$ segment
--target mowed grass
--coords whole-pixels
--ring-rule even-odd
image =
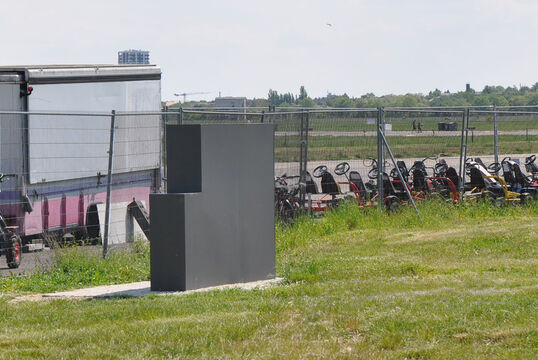
[[[272,359],[463,359],[535,359],[538,351],[538,280],[537,276],[538,204],[533,203],[518,207],[497,207],[485,204],[454,206],[437,203],[420,203],[419,207],[425,223],[421,225],[413,211],[407,208],[389,216],[372,209],[361,211],[349,204],[319,220],[301,219],[291,226],[277,225],[277,275],[285,278],[282,285],[252,291],[238,290],[215,291],[181,296],[150,296],[138,299],[122,298],[106,300],[27,302],[13,302],[14,293],[5,293],[0,300],[0,358],[37,358],[136,359],[159,358],[197,359],[203,358]]]
[[[376,137],[370,136],[351,137],[341,136],[313,136],[309,138],[308,157],[310,161],[327,160],[339,160],[361,158],[377,157],[377,148]],[[389,136],[387,140],[395,157],[398,158],[417,157],[421,158],[441,153],[451,156],[458,156],[460,152],[460,136]],[[534,135],[525,136],[513,135],[499,135],[499,150],[500,154],[538,153],[538,136]],[[275,162],[286,162],[299,161],[300,151],[298,137],[277,136],[275,140]],[[494,153],[494,141],[493,136],[469,136],[468,143],[468,154],[477,155],[490,155]]]
[[[375,122],[377,113],[363,113],[349,112],[336,114],[332,113],[315,113],[310,115],[309,122],[309,128],[313,131],[375,131],[376,127]],[[424,131],[438,131],[438,122],[457,122],[459,132],[462,126],[462,115],[433,116],[432,114],[424,115],[423,116],[399,112],[394,113],[389,111],[385,113],[385,123],[392,124],[393,131],[411,131],[413,120],[417,123],[421,123]],[[521,115],[517,116],[499,115],[498,120],[499,131],[537,129],[538,127],[538,116],[534,115]],[[300,127],[300,113],[294,117],[286,116],[278,116],[268,117],[271,122],[275,123],[280,131],[299,131]],[[483,115],[473,114],[469,120],[469,126],[477,130],[486,130],[493,131],[494,127],[494,120],[491,114]]]

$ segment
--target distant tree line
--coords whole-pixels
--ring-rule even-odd
[[[299,106],[300,107],[312,107],[316,106],[315,101],[309,97],[306,90],[304,86],[301,86],[299,90],[299,94],[295,95],[291,93],[284,93],[280,94],[275,90],[269,89],[268,96],[268,101],[269,105],[283,107]]]
[[[346,94],[340,95],[328,93],[327,96],[313,99],[309,96],[304,86],[300,86],[298,94],[289,93],[280,93],[275,90],[269,89],[267,98],[261,98],[247,99],[247,107],[268,107],[272,106],[285,107],[300,107],[304,108],[321,107],[350,108],[404,107],[432,107],[455,106],[487,106],[491,105],[504,106],[517,106],[538,105],[538,82],[531,87],[525,86],[516,87],[486,86],[479,92],[469,87],[464,91],[453,93],[436,89],[426,95],[422,94],[389,95],[377,96],[371,92],[358,97],[351,97]],[[213,106],[211,102],[203,101],[191,101],[181,105],[187,107],[204,108]],[[170,108],[181,106],[176,104]]]
[[[490,105],[507,106],[515,106],[538,105],[538,82],[531,87],[523,86],[519,87],[485,86],[483,90],[478,92],[469,87],[464,91],[453,93],[437,89],[430,91],[427,95],[419,94],[391,95],[376,96],[372,93],[365,94],[357,98],[351,97],[346,94],[341,95],[329,94],[324,97],[313,99],[309,97],[305,88],[301,85],[298,96],[291,93],[279,93],[275,90],[269,89],[267,104],[282,107],[317,107],[358,108],[395,107],[429,107],[452,106],[486,106]]]

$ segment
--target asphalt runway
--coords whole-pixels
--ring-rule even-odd
[[[16,269],[11,269],[7,267],[6,260],[6,256],[0,256],[0,277],[3,277],[12,275],[18,275],[26,273],[30,273],[36,270],[44,270],[49,269],[53,261],[53,250],[46,248],[43,250],[34,252],[24,253],[23,252],[20,266]]]
[[[313,161],[309,161],[307,165],[307,170],[312,174],[314,169],[318,166],[325,165],[337,181],[347,182],[345,176],[338,176],[334,174],[334,169],[336,165],[343,161],[349,162],[350,170],[358,171],[365,182],[369,180],[367,176],[371,168],[365,165],[363,159],[346,159],[348,160]],[[280,176],[284,174],[290,176],[299,174],[299,163],[284,163],[280,162],[275,164],[275,176]],[[503,154],[499,156],[499,162],[505,157],[509,157],[513,159],[519,159],[523,171],[525,158],[533,154]],[[443,157],[449,166],[454,167],[459,173],[459,156],[457,157]],[[421,160],[424,158],[397,158],[396,161],[401,160],[405,161],[408,170],[412,166],[415,161]],[[429,159],[425,163],[429,176],[433,176],[433,167],[437,161]],[[487,165],[494,162],[494,155],[484,155],[478,157]],[[388,153],[386,156],[386,172],[389,172],[394,167]],[[314,179],[320,189],[320,179]],[[471,153],[467,157],[473,157]]]
[[[50,268],[54,261],[55,249],[50,249],[46,247],[43,249],[22,254],[22,260],[18,269],[8,269],[5,256],[0,256],[0,277],[4,277],[12,275],[18,275],[31,273],[37,270],[44,271]],[[80,247],[81,250],[92,254],[100,254],[102,251],[102,246],[98,245],[85,245]],[[110,252],[120,251],[129,247],[132,246],[132,243],[127,243],[123,244],[111,244],[109,248]],[[61,247],[58,251],[62,251]]]

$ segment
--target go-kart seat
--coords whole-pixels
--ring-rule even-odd
[[[404,161],[399,160],[398,162],[397,160],[397,165],[400,170],[401,173],[405,180],[407,181],[407,180],[409,176],[409,172],[406,165]]]
[[[538,165],[536,164],[537,163],[533,161],[526,165],[526,171],[532,174],[538,174]],[[529,156],[531,157],[526,157],[525,162],[526,163],[528,163],[530,159],[531,160],[533,156]]]
[[[411,169],[413,172],[418,169],[419,170],[421,170],[424,174],[424,176],[427,176],[427,173],[425,165],[423,161],[415,161]]]
[[[339,185],[335,180],[331,173],[327,171],[322,174],[321,179],[321,184],[322,192],[326,194],[332,195],[336,195],[341,193],[340,190]]]
[[[459,188],[459,176],[458,176],[456,171],[453,167],[449,167],[446,172],[445,175],[445,176],[453,182],[457,189]]]
[[[355,171],[350,171],[349,176],[349,181],[354,184],[358,191],[361,198],[366,198],[368,197],[368,193],[366,189],[365,185],[359,172]],[[355,191],[354,190],[350,183],[349,190],[351,192]]]
[[[319,193],[318,188],[316,183],[313,179],[312,175],[307,171],[305,176],[306,190],[305,188],[307,195],[308,193],[313,194],[317,194]]]
[[[416,191],[425,191],[427,190],[426,175],[424,171],[420,169],[416,168],[418,169],[413,170],[412,175],[413,173],[413,189]]]
[[[471,167],[470,170],[470,183],[469,185],[473,188],[477,187],[477,188],[481,189],[486,188],[486,185],[482,174],[479,169],[475,167]]]
[[[507,185],[512,187],[516,184],[516,180],[512,171],[512,169],[508,161],[504,161],[502,164],[503,174],[504,179]]]
[[[384,173],[383,174],[383,185],[384,197],[393,196],[395,196],[399,198],[404,200],[407,199],[407,194],[405,190],[400,190],[395,188],[388,174]]]
[[[515,163],[511,165],[514,172],[516,182],[520,185],[521,189],[522,188],[530,187],[532,184],[528,177],[524,175],[520,168],[519,164]]]
[[[483,162],[480,158],[477,157],[474,159],[476,163],[480,165],[485,169],[487,169],[487,168]]]

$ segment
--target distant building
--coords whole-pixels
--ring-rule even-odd
[[[246,108],[247,104],[247,98],[245,97],[216,97],[214,103],[214,107],[217,108]]]
[[[221,115],[220,118],[221,120],[230,119],[247,121],[247,97],[216,97],[214,103],[214,108],[223,108],[222,111],[228,111],[237,113],[238,112],[245,114],[243,115],[229,115],[231,116]],[[239,108],[236,110],[233,108]]]
[[[149,51],[143,50],[137,50],[129,49],[131,50],[118,51],[118,64],[150,64],[149,59]]]

